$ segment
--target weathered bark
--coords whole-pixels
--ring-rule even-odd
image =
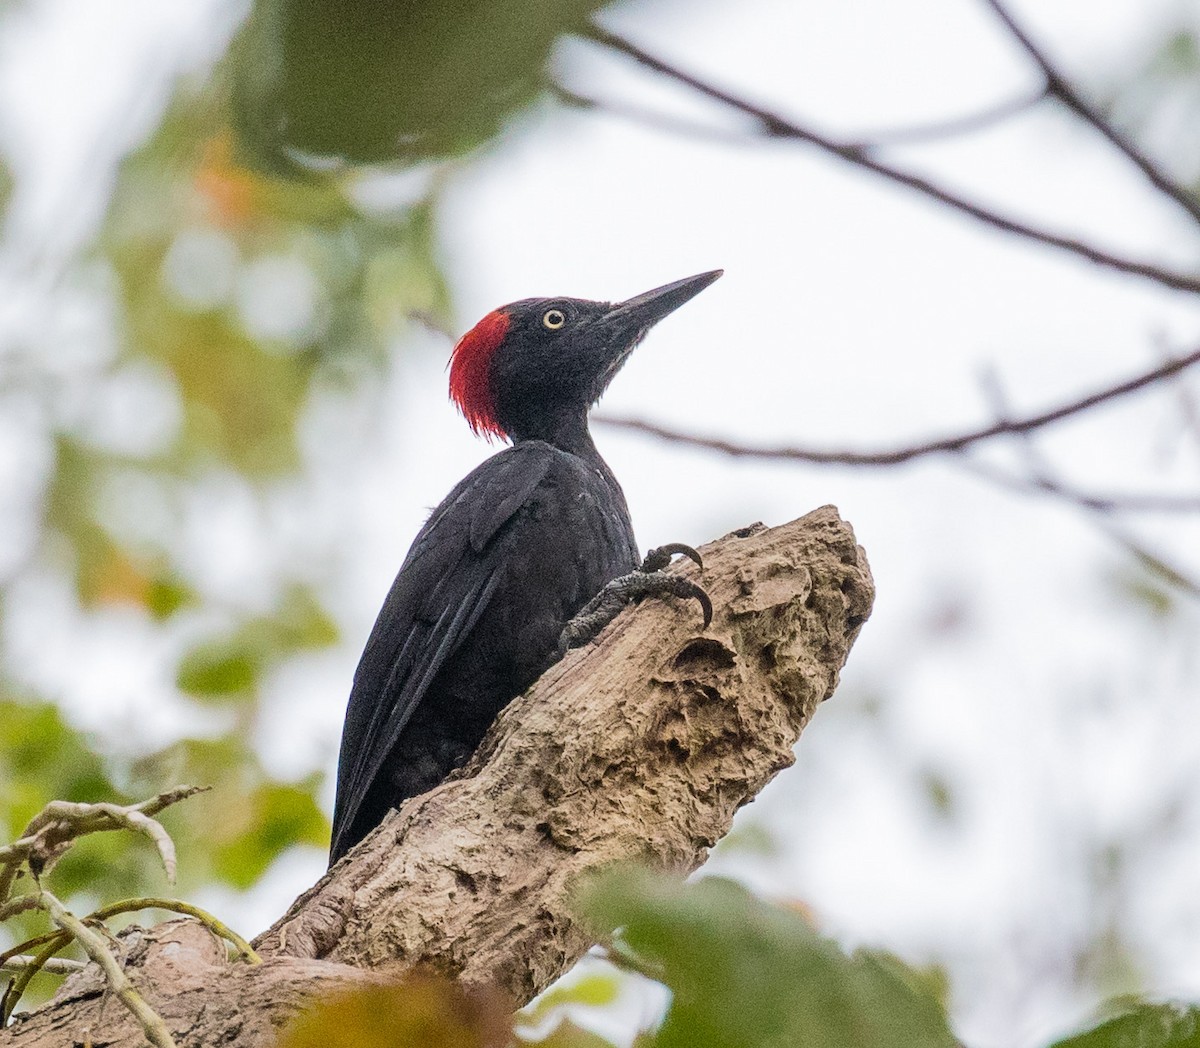
[[[191,922],[173,922],[147,933],[134,933],[130,962],[135,981],[184,1045],[266,1046],[275,1028],[313,991],[420,963],[476,984],[498,985],[518,1003],[527,1001],[579,958],[590,942],[572,914],[571,887],[580,873],[610,864],[638,861],[684,873],[695,869],[729,826],[736,810],[793,760],[792,748],[819,703],[832,694],[850,647],[871,608],[873,586],[865,556],[836,510],[828,506],[781,528],[750,527],[704,547],[704,583],[717,610],[712,626],[702,633],[695,605],[649,602],[623,615],[590,647],[573,652],[503,713],[473,760],[456,778],[404,805],[294,905],[256,944],[267,962],[256,968],[224,961],[224,952]],[[100,1015],[101,985],[90,969],[68,981],[56,1000],[0,1033],[0,1043],[15,1046],[82,1044],[88,1028],[94,1044],[137,1046],[142,1038],[114,1001]]]

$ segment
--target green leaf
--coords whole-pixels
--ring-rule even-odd
[[[295,1019],[280,1035],[279,1048],[464,1048],[506,1048],[512,1038],[506,1005],[497,995],[469,992],[456,982],[435,976],[409,976],[399,984],[353,988],[328,996]]]
[[[1139,1003],[1128,1007],[1123,1013],[1084,1033],[1056,1042],[1050,1048],[1200,1048],[1200,1010],[1197,1006],[1174,1003]]]
[[[71,801],[126,800],[107,775],[102,761],[93,751],[89,737],[71,727],[53,704],[0,697],[0,820],[6,839],[13,839],[32,817],[51,800],[59,799]]]
[[[521,1021],[529,1025],[541,1024],[554,1010],[573,1005],[592,1007],[602,1007],[613,1003],[620,994],[620,977],[610,970],[598,969],[579,976],[571,976],[544,992],[519,1013]]]
[[[674,996],[655,1043],[661,1048],[762,1048],[799,1044],[812,1048],[949,1048],[955,1044],[941,1003],[895,959],[862,952],[849,957],[833,942],[823,938],[797,913],[762,902],[732,881],[712,877],[688,884],[644,871],[619,871],[604,876],[584,896],[584,909],[600,929],[621,928],[621,940],[662,973],[661,979]]]
[[[315,593],[308,587],[295,583],[285,591],[274,617],[277,632],[276,642],[280,647],[291,650],[317,649],[331,646],[339,640],[339,633],[336,623],[320,604]]]
[[[146,599],[146,608],[155,620],[164,621],[183,608],[194,605],[198,599],[194,590],[177,575],[168,572],[154,576],[151,580]]]
[[[235,50],[235,104],[240,141],[249,155],[267,171],[299,173],[296,154],[342,158],[355,163],[413,162],[461,153],[493,137],[510,117],[538,94],[551,48],[560,36],[583,27],[590,13],[605,5],[599,0],[533,0],[504,4],[480,0],[449,0],[440,4],[377,2],[349,7],[331,0],[260,0]]]
[[[199,698],[231,698],[253,691],[257,686],[262,668],[263,653],[243,635],[224,639],[203,642],[185,654],[177,670],[176,683],[180,690]]]
[[[284,851],[298,844],[307,844],[327,849],[329,841],[329,822],[313,797],[321,777],[317,776],[297,785],[265,781],[236,801],[237,810],[229,814],[229,821],[222,839],[214,840],[213,859],[220,879],[238,888],[250,888]]]

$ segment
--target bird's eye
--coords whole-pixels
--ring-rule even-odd
[[[542,320],[544,327],[550,330],[558,330],[565,324],[566,318],[565,313],[558,309],[549,309],[543,316]]]

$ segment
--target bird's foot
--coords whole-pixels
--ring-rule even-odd
[[[670,563],[673,555],[682,555],[691,560],[703,571],[703,562],[701,556],[694,548],[682,543],[670,543],[649,551],[638,570],[644,573],[650,573],[664,570]]]
[[[669,544],[650,550],[639,569],[610,581],[564,628],[559,639],[560,654],[591,641],[629,604],[649,596],[658,597],[670,596],[697,600],[703,611],[705,629],[711,623],[713,611],[710,598],[702,587],[681,576],[667,574],[665,570],[674,554],[683,554],[703,568],[702,559],[694,549],[682,544]]]

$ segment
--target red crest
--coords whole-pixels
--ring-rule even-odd
[[[503,341],[510,324],[510,316],[500,309],[487,315],[462,337],[454,348],[450,360],[449,390],[451,399],[456,403],[473,431],[490,440],[505,435],[495,417],[495,407],[490,378],[490,364],[495,351]]]

